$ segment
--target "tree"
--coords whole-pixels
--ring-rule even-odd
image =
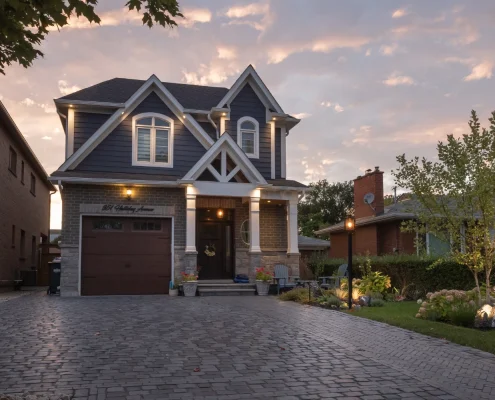
[[[353,209],[353,182],[334,183],[330,184],[326,179],[308,185],[311,189],[305,196],[298,206],[298,213],[299,227],[302,235],[314,237],[314,231],[326,226],[335,224],[342,221]]]
[[[392,172],[397,185],[410,191],[416,196],[418,206],[414,211],[418,216],[418,222],[409,222],[404,226],[404,230],[426,229],[451,244],[451,257],[456,261],[467,266],[473,274],[480,296],[479,274],[484,272],[486,281],[486,301],[490,302],[490,281],[495,255],[495,241],[493,235],[495,224],[495,111],[491,115],[489,129],[481,128],[476,112],[472,111],[469,123],[471,133],[458,138],[448,134],[446,143],[439,142],[437,146],[438,162],[429,161],[425,158],[416,157],[410,160],[406,159],[405,154],[398,156],[399,168]]]
[[[32,65],[33,60],[44,54],[34,46],[39,46],[52,27],[60,28],[67,25],[71,16],[83,17],[91,23],[100,23],[100,19],[93,8],[99,2],[96,0],[0,0],[0,73],[5,74],[5,67],[17,62],[26,68]],[[180,12],[177,0],[129,0],[126,4],[130,11],[144,9],[142,23],[150,28],[155,24],[173,27],[177,25],[173,18],[183,16]]]

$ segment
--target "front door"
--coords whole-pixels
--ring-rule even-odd
[[[228,220],[216,220],[210,217],[210,220],[204,220],[198,219],[197,224],[197,240],[199,279],[232,279],[233,275],[232,232],[232,222]]]

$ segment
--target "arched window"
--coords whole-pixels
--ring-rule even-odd
[[[174,123],[172,119],[164,115],[153,113],[138,114],[133,119],[133,165],[140,166],[173,167],[173,135]]]
[[[237,137],[238,145],[241,147],[248,157],[253,158],[259,158],[259,125],[258,121],[253,118],[249,117],[243,117],[238,120],[237,133]]]

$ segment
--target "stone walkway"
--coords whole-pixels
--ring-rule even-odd
[[[167,296],[125,296],[82,298],[58,298],[37,293],[0,303],[0,394],[40,393],[57,395],[68,394],[75,398],[96,400],[105,399],[320,399],[327,398],[350,399],[470,399],[495,398],[495,356],[371,321],[332,311],[280,302],[274,298],[252,297],[171,298]]]

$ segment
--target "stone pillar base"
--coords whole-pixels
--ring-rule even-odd
[[[197,252],[188,252],[186,253],[183,247],[179,248],[175,248],[174,261],[174,281],[177,283],[181,281],[181,273],[184,272],[189,274],[197,271]]]
[[[60,245],[61,249],[61,271],[60,294],[63,297],[72,297],[80,295],[79,290],[79,246],[75,245],[64,245],[63,243]]]
[[[262,266],[262,253],[248,253],[249,255],[249,263],[248,276],[250,280],[254,282],[255,280],[256,273],[256,269]]]

